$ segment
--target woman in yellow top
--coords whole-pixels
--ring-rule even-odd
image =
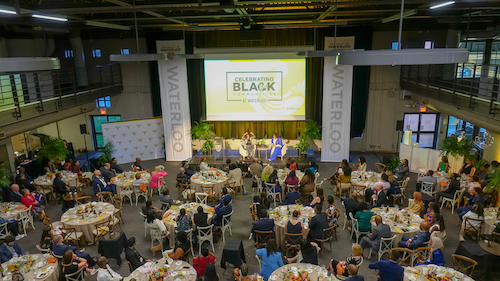
[[[412,212],[417,215],[420,215],[420,213],[423,209],[424,208],[424,204],[422,200],[422,194],[419,192],[415,191],[413,194],[413,198],[414,198],[413,202],[408,206],[407,210]]]
[[[261,176],[261,179],[263,183],[266,182],[270,181],[269,180],[270,175],[272,174],[274,170],[272,166],[270,164],[263,169]]]

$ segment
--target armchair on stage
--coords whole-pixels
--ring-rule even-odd
[[[242,157],[245,158],[248,156],[248,153],[246,149],[245,148],[245,147],[243,140],[239,146],[239,152]],[[256,146],[254,143],[253,146],[254,155],[257,155],[255,154],[256,150]]]

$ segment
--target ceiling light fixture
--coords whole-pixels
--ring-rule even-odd
[[[103,22],[98,21],[86,20],[85,23],[86,25],[91,26],[106,28],[122,30],[131,30],[131,27],[122,25],[114,24]]]
[[[11,14],[17,14],[15,13],[17,12],[8,10],[2,9],[0,9],[0,13]]]
[[[455,3],[455,1],[449,1],[447,2],[435,5],[430,7],[430,9],[435,9],[450,5]]]
[[[49,16],[39,15],[37,14],[33,14],[32,17],[37,18],[51,20],[67,22],[69,20],[66,18],[57,17]]]

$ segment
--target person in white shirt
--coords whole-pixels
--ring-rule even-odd
[[[108,261],[106,257],[102,256],[97,260],[97,264],[98,264],[100,268],[97,273],[97,281],[113,281],[122,280],[123,278],[121,275],[112,270],[110,266],[108,265]]]
[[[463,220],[461,226],[459,239],[460,243],[465,241],[463,234],[466,227],[468,228],[475,227],[473,228],[478,228],[480,227],[482,222],[480,221],[475,221],[478,220],[484,220],[484,208],[483,204],[477,204],[473,209],[469,211],[463,216]],[[466,218],[474,219],[476,220],[467,220],[468,219]]]
[[[164,223],[156,217],[153,213],[149,213],[147,216],[146,222],[150,227],[159,229],[162,233],[162,235],[168,235],[169,233]]]
[[[210,168],[206,162],[206,156],[204,155],[203,154],[200,158],[200,162],[199,167],[201,172],[207,172],[211,169]]]

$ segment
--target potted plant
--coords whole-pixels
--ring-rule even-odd
[[[401,161],[399,157],[394,157],[396,158],[391,158],[386,164],[385,171],[389,171],[394,172],[394,171],[398,165],[399,165]]]
[[[202,151],[205,153],[211,151],[213,148],[213,140],[211,140],[215,137],[215,133],[216,132],[212,131],[212,125],[206,122],[203,122],[201,118],[200,119],[199,123],[195,121],[195,125],[191,128],[191,133],[194,139],[198,139],[205,140],[204,144],[202,146]]]
[[[65,160],[68,154],[68,150],[64,146],[61,138],[54,138],[49,137],[45,138],[41,138],[41,146],[37,154],[37,160],[40,162],[46,159],[54,163],[57,159],[61,160]]]
[[[299,136],[299,141],[295,146],[294,148],[298,151],[299,155],[302,154],[307,154],[307,150],[310,146],[309,142],[307,142],[304,138],[300,138]]]
[[[100,167],[104,166],[105,163],[111,163],[112,159],[112,154],[114,146],[112,142],[108,140],[105,144],[100,150],[104,154],[97,158],[97,163],[99,168]]]
[[[2,162],[4,163],[0,163],[0,188],[4,189],[3,190],[7,189],[10,185],[11,184],[11,180],[12,174],[10,169],[9,168],[8,162]],[[3,196],[1,195],[5,193],[0,193],[0,201],[3,201]]]
[[[302,131],[301,136],[304,140],[308,142],[308,143],[310,147],[313,143],[314,144],[318,147],[318,150],[321,146],[321,126],[320,126],[314,121],[308,121],[301,131]]]
[[[458,172],[464,162],[465,158],[470,156],[470,152],[472,147],[471,144],[465,136],[460,140],[454,135],[451,136],[444,139],[441,149],[442,151],[440,155],[447,156],[451,167],[450,172]]]
[[[495,202],[495,206],[498,206],[500,202],[500,170],[495,168],[495,172],[488,175],[488,177],[486,181],[487,183],[486,187],[489,193],[493,193],[496,198]]]
[[[260,139],[257,143],[258,146],[262,147],[266,147],[266,142],[263,138],[261,141]]]

